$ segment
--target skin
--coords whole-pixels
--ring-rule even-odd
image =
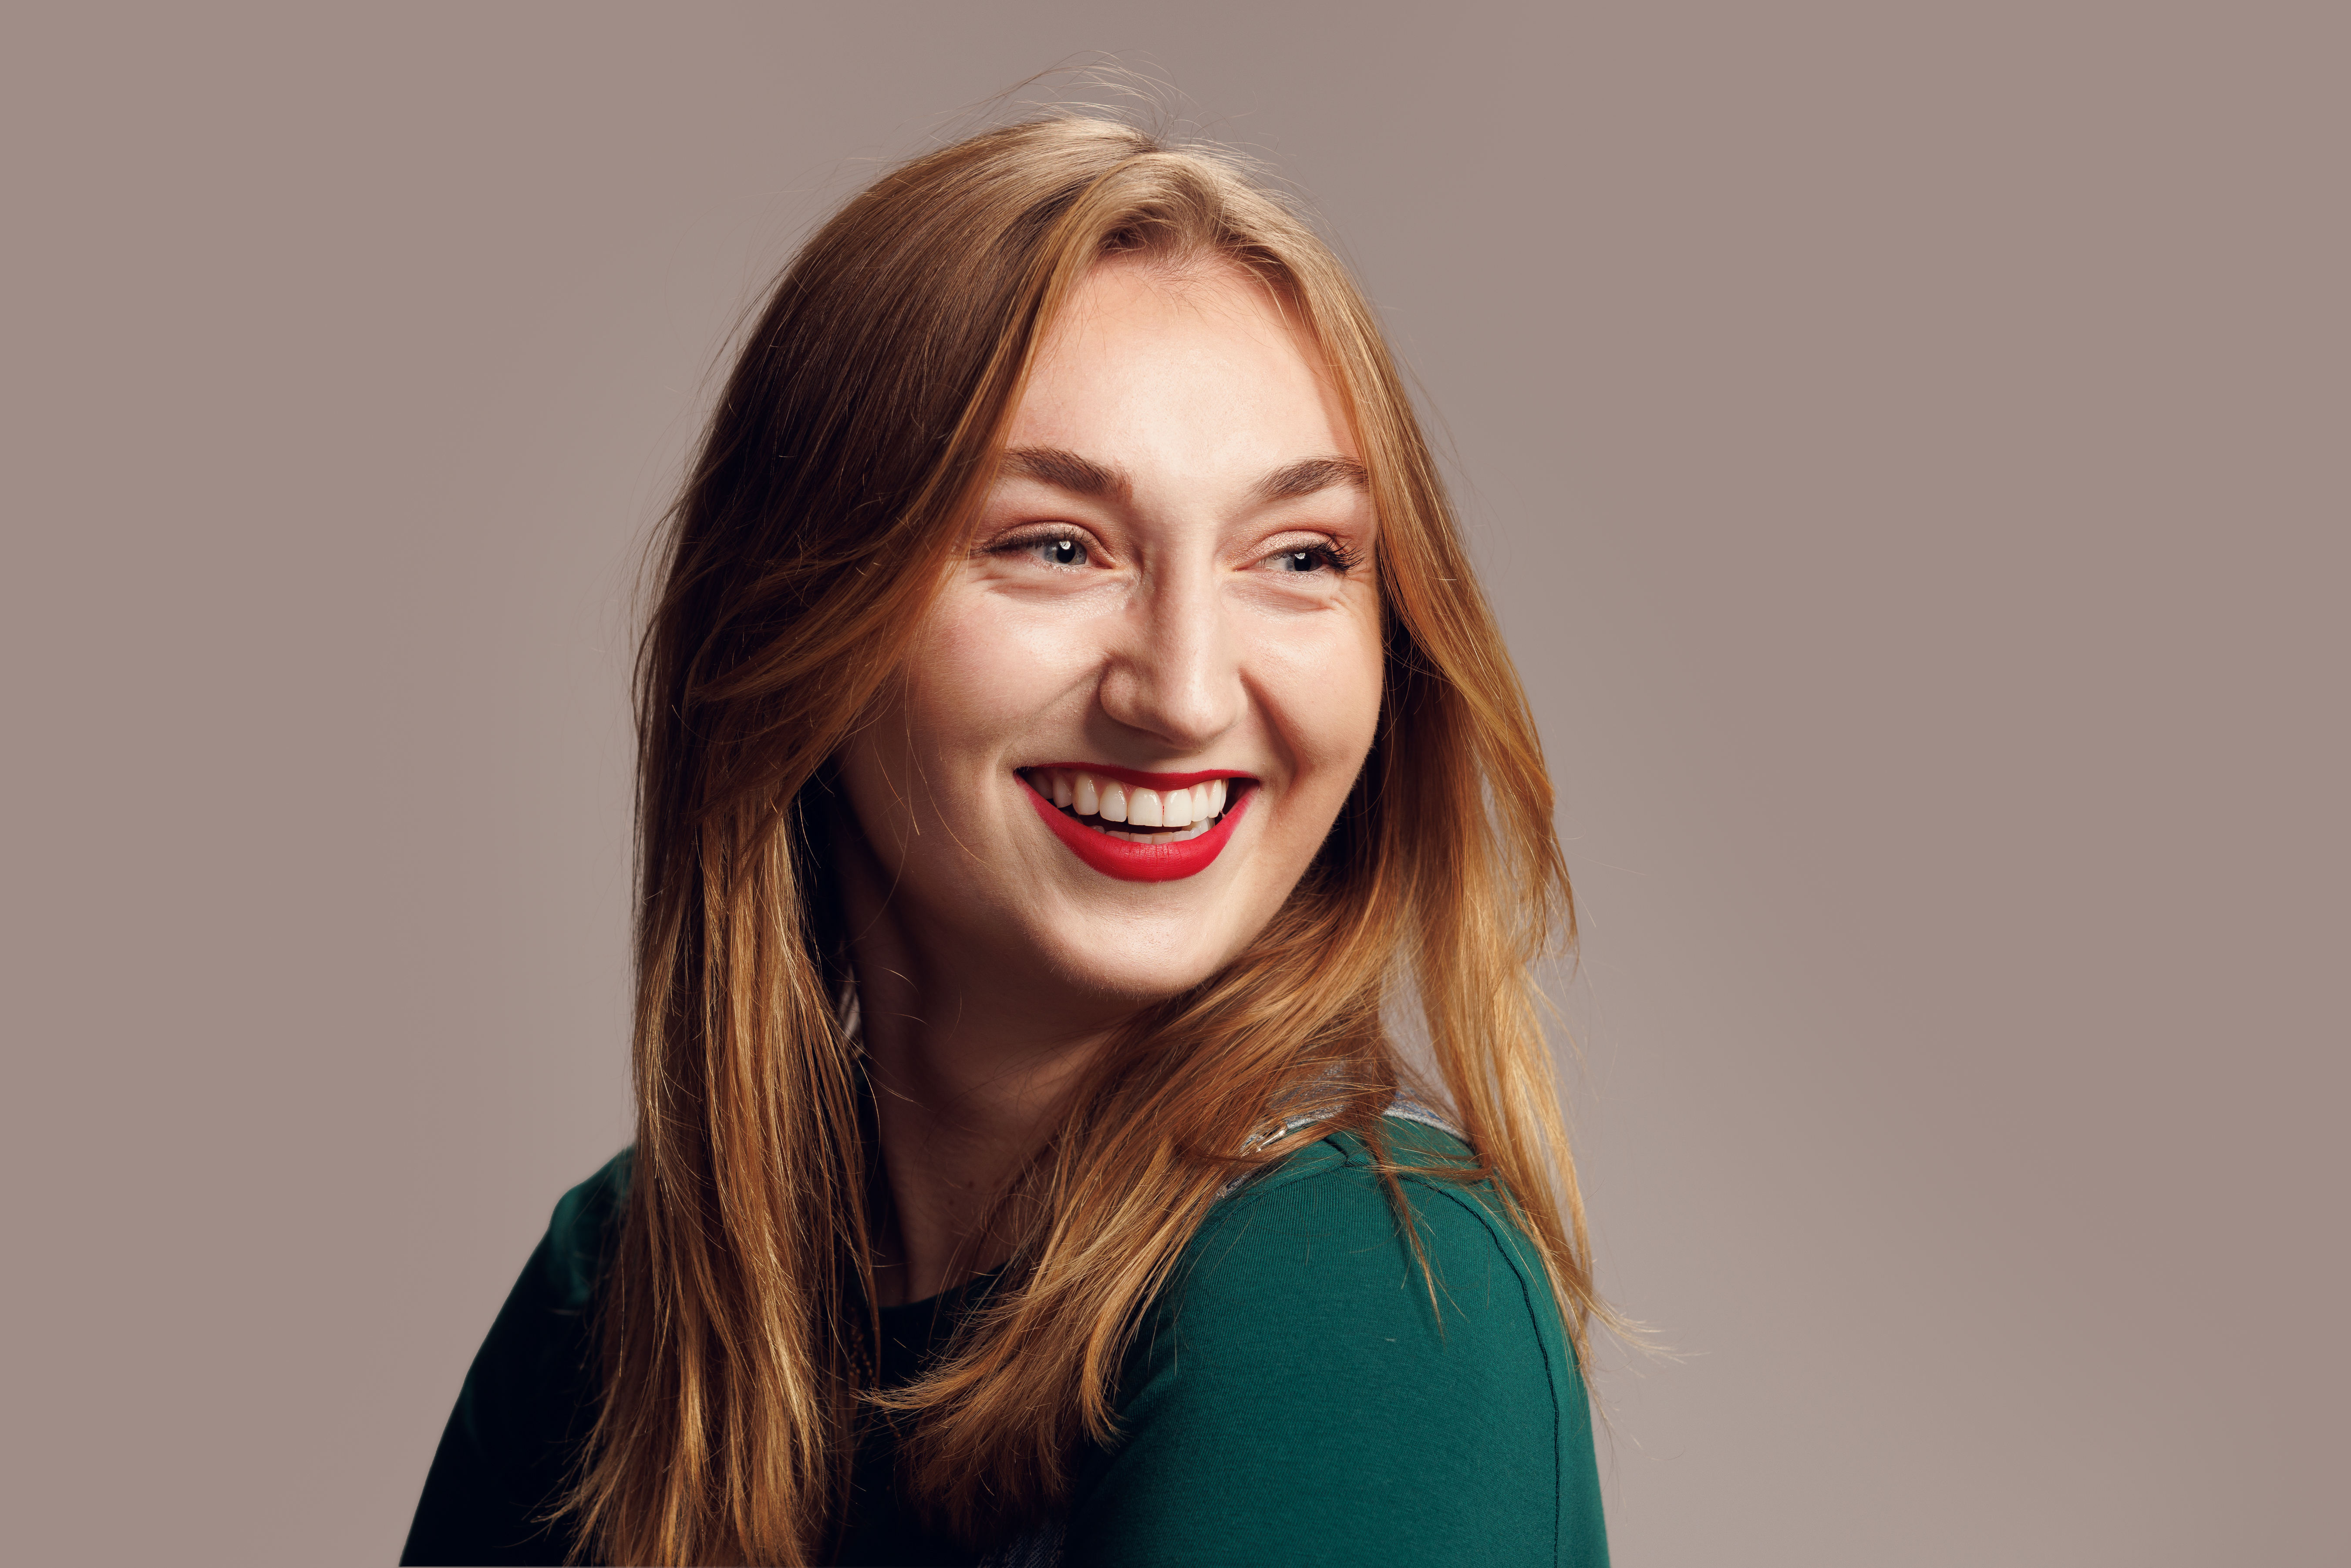
[[[836,847],[892,1206],[876,1242],[882,1304],[922,1300],[1003,1259],[980,1225],[990,1198],[1040,1140],[1058,1094],[1134,1009],[1196,985],[1240,954],[1281,904],[1326,835],[1374,738],[1383,673],[1375,518],[1342,402],[1264,286],[1220,262],[1182,267],[1120,258],[1097,267],[1049,333],[1007,437],[1007,465],[913,650],[904,691],[840,758],[852,822]],[[1037,815],[1019,768],[1088,761],[1154,771],[1228,770],[1255,779],[1255,796],[1216,862],[1196,875],[1157,883],[1123,881],[1088,867]],[[1266,481],[1285,472],[1308,494],[1269,495]]]

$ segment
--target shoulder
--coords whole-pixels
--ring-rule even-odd
[[[1408,1378],[1407,1396],[1420,1402],[1466,1400],[1493,1416],[1497,1399],[1547,1423],[1557,1402],[1583,1397],[1564,1330],[1540,1260],[1506,1216],[1493,1186],[1446,1174],[1474,1167],[1475,1155],[1457,1137],[1436,1128],[1385,1118],[1377,1155],[1363,1137],[1342,1133],[1311,1145],[1221,1202],[1202,1226],[1152,1325],[1181,1348],[1229,1354],[1261,1376],[1294,1359],[1325,1383],[1335,1376]],[[1393,1189],[1380,1173],[1381,1155],[1397,1170]]]
[[[1306,1276],[1327,1285],[1407,1270],[1427,1291],[1418,1259],[1425,1255],[1439,1286],[1449,1288],[1477,1281],[1485,1294],[1495,1285],[1517,1281],[1520,1297],[1551,1298],[1540,1262],[1507,1216],[1491,1182],[1463,1179],[1478,1167],[1474,1152],[1452,1133],[1431,1125],[1388,1117],[1379,1124],[1379,1149],[1355,1133],[1336,1134],[1308,1146],[1236,1189],[1211,1211],[1189,1251],[1182,1275],[1186,1300],[1212,1298],[1225,1290],[1261,1288]],[[1382,1160],[1395,1173],[1393,1189],[1381,1174]]]
[[[1138,1335],[1122,1387],[1123,1445],[1090,1467],[1071,1526],[1071,1563],[1192,1561],[1260,1554],[1270,1538],[1291,1560],[1603,1563],[1586,1399],[1569,1341],[1541,1265],[1488,1186],[1445,1176],[1473,1158],[1448,1133],[1389,1118],[1380,1124],[1387,1161],[1401,1167],[1393,1194],[1364,1139],[1342,1134],[1308,1146],[1222,1200],[1211,1213]]]
[[[606,1241],[627,1191],[631,1156],[625,1152],[564,1195],[469,1368],[434,1459],[402,1556],[403,1563],[522,1563],[566,1561],[572,1542],[547,1521],[591,1414],[594,1383],[590,1310],[606,1254]]]
[[[549,1305],[561,1309],[584,1310],[592,1297],[605,1256],[607,1241],[629,1191],[633,1149],[624,1149],[589,1178],[567,1191],[556,1205],[545,1239],[531,1262]]]

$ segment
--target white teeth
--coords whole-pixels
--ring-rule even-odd
[[[1039,769],[1029,774],[1036,788],[1060,809],[1072,810],[1077,816],[1097,818],[1096,830],[1125,841],[1170,843],[1196,838],[1207,831],[1225,810],[1229,795],[1228,780],[1220,777],[1184,789],[1157,791],[1096,778],[1084,770]],[[1107,823],[1130,823],[1132,828],[1164,831],[1113,831]]]

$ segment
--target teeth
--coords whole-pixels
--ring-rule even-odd
[[[1124,841],[1168,843],[1196,838],[1209,830],[1223,812],[1228,799],[1228,782],[1221,777],[1186,789],[1161,791],[1129,786],[1077,770],[1053,769],[1031,772],[1031,782],[1060,809],[1073,810],[1081,818],[1096,818],[1095,830]],[[1161,831],[1113,831],[1108,823],[1130,824],[1130,830],[1165,830]]]
[[[1168,843],[1183,841],[1198,837],[1207,831],[1211,824],[1202,821],[1184,830],[1160,832],[1124,832],[1110,830],[1100,830],[1112,838],[1125,841],[1147,843]]]

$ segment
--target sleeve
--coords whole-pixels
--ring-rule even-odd
[[[594,1376],[588,1312],[604,1231],[626,1182],[626,1155],[564,1197],[472,1364],[433,1460],[401,1561],[404,1564],[557,1564],[566,1562],[574,1545],[569,1532],[548,1520],[592,1416]]]
[[[1554,1564],[1604,1568],[1607,1557],[1588,1407],[1571,1347],[1541,1270],[1514,1231],[1458,1186],[1406,1176],[1402,1183],[1437,1281],[1435,1300],[1382,1185],[1356,1148],[1332,1140],[1305,1168],[1242,1195],[1214,1212],[1128,1359],[1121,1445],[1086,1466],[1065,1541],[1066,1568],[1276,1560],[1296,1563]]]

